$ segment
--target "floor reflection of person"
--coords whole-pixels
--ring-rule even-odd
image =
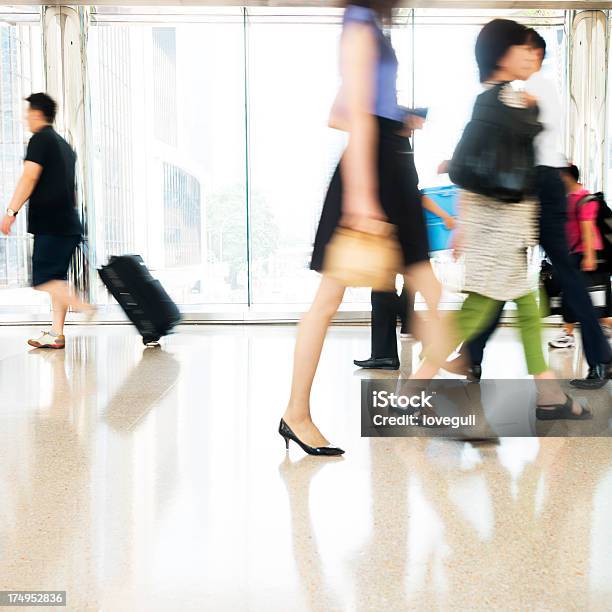
[[[369,442],[370,448],[370,468],[369,479],[371,495],[371,536],[363,548],[358,549],[354,564],[355,602],[357,612],[369,612],[375,610],[407,610],[407,594],[405,579],[408,554],[408,526],[410,511],[407,501],[408,485],[410,470],[405,468],[398,460],[398,450],[415,442],[411,439],[393,439],[371,438]]]
[[[590,553],[593,540],[592,518],[595,507],[595,494],[610,464],[608,439],[595,439],[596,450],[590,441],[558,438],[547,439],[505,438],[500,445],[461,446],[439,441],[419,440],[400,446],[404,469],[410,470],[412,484],[407,506],[410,513],[436,526],[430,529],[415,521],[408,530],[409,548],[413,552],[406,564],[406,580],[411,585],[408,609],[432,609],[436,602],[445,609],[479,609],[502,599],[504,609],[526,609],[536,600],[543,609],[558,607],[559,596],[563,594],[571,608],[586,609],[594,594],[588,580]]]
[[[312,480],[320,470],[327,464],[310,457],[305,457],[296,462],[292,462],[286,455],[284,460],[279,467],[279,473],[286,487],[289,501],[291,524],[291,536],[293,547],[293,555],[304,592],[308,599],[308,610],[326,612],[343,609],[335,600],[332,589],[326,580],[310,512],[310,493]]]
[[[28,368],[39,367],[41,372],[51,371],[50,384],[46,391],[46,401],[35,406],[33,414],[21,436],[20,444],[27,453],[21,453],[24,463],[10,475],[11,490],[5,510],[11,518],[0,531],[3,553],[0,557],[0,588],[54,590],[66,590],[70,609],[90,609],[93,604],[91,597],[96,591],[94,557],[87,548],[94,529],[91,501],[91,456],[86,433],[89,415],[94,413],[91,395],[77,386],[86,364],[81,364],[64,351],[45,352],[37,349],[22,357],[28,360]],[[71,372],[70,379],[66,371],[68,359]],[[35,365],[31,362],[35,358],[41,360]]]

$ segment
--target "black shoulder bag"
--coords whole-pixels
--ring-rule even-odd
[[[469,191],[509,203],[516,203],[535,193],[535,161],[533,143],[535,136],[543,129],[538,120],[538,108],[515,108],[505,105],[499,98],[501,90],[505,83],[496,85],[479,95],[474,106],[472,117],[465,129],[449,166],[449,175],[452,182]]]

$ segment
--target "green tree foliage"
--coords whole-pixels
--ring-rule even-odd
[[[238,273],[247,269],[247,226],[246,193],[244,186],[237,184],[232,187],[206,197],[206,228],[208,240],[208,261],[228,264],[231,287],[238,288]],[[249,202],[250,216],[250,236],[252,264],[255,269],[260,268],[266,269],[268,259],[278,248],[280,233],[273,214],[264,197],[258,193],[251,193]]]

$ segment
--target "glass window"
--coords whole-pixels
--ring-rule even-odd
[[[176,302],[194,310],[204,304],[243,304],[247,302],[247,270],[244,46],[242,21],[169,24],[162,22],[158,24],[99,24],[91,28],[88,46],[93,118],[94,239],[97,262],[101,263],[114,254],[139,253]],[[97,302],[108,300],[105,290],[97,291]]]
[[[331,12],[327,21],[324,16],[318,23],[301,23],[294,18],[251,17],[249,24],[249,86],[250,138],[249,143],[253,293],[253,303],[307,303],[313,296],[319,281],[318,274],[308,269],[315,234],[327,187],[345,145],[345,134],[327,127],[329,111],[339,86],[338,56],[340,25]]]
[[[308,19],[286,10],[258,9],[249,19],[249,86],[250,138],[249,143],[253,300],[254,304],[306,304],[313,298],[320,276],[308,268],[315,235],[327,188],[346,144],[346,134],[327,127],[329,112],[340,85],[339,52],[342,13],[336,9],[323,11]],[[409,59],[410,47],[409,29],[396,27],[393,31],[394,43],[399,60],[398,95],[401,103],[410,104],[412,76]],[[369,306],[369,290],[350,288],[345,295],[344,304]]]
[[[3,214],[21,174],[25,150],[29,136],[24,120],[25,98],[34,91],[41,91],[43,87],[40,10],[34,7],[16,11],[14,7],[0,7],[1,18],[0,25],[0,197]],[[0,299],[3,310],[15,312],[15,306],[28,306],[37,305],[47,309],[48,301],[45,296],[30,289],[31,251],[31,239],[26,232],[26,210],[22,209],[8,237],[0,235]]]
[[[300,309],[312,299],[319,277],[307,267],[327,185],[347,141],[344,134],[327,127],[328,113],[339,86],[338,53],[342,10],[336,9],[156,7],[143,8],[98,7],[93,14],[88,48],[93,125],[91,164],[94,188],[92,235],[98,264],[115,253],[138,252],[185,310],[196,312],[207,305],[229,305]],[[436,175],[437,164],[451,155],[480,90],[473,53],[475,38],[481,26],[495,16],[510,16],[535,26],[546,38],[550,51],[545,67],[565,93],[565,43],[563,11],[402,10],[391,33],[399,61],[398,92],[401,104],[430,107],[426,128],[415,136],[416,161],[423,188],[448,183],[448,177]],[[348,308],[367,308],[370,293],[363,289],[347,290],[345,301]],[[97,291],[99,303],[108,299],[105,291]],[[434,258],[441,275],[443,256]]]

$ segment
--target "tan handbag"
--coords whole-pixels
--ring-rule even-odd
[[[403,272],[402,257],[402,252],[396,237],[395,225],[381,221],[372,221],[376,233],[355,230],[339,226],[335,231],[326,249],[323,267],[323,274],[336,280],[346,287],[370,287],[374,290],[381,291],[394,291],[396,275]]]

